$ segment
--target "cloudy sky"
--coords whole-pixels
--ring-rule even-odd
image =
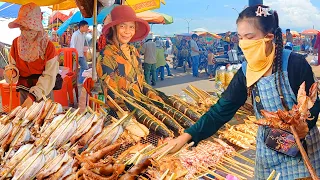
[[[174,17],[174,23],[170,25],[153,25],[152,30],[155,34],[166,35],[171,35],[177,33],[184,33],[188,31],[188,25],[186,20],[192,19],[190,22],[190,31],[197,28],[205,28],[212,32],[219,33],[229,31],[227,30],[235,31],[236,27],[235,23],[238,13],[248,4],[248,0],[201,0],[203,1],[195,0],[166,0],[166,5],[162,5],[161,8],[156,11],[170,15]],[[271,6],[271,8],[278,11],[280,18],[280,25],[283,30],[288,28],[300,32],[306,29],[314,28],[316,29],[320,29],[320,0],[264,0],[264,4]]]

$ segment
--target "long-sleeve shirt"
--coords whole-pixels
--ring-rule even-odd
[[[39,75],[39,78],[35,80],[34,86],[30,87],[27,89],[34,99],[35,100],[41,100],[43,96],[47,96],[52,90],[55,84],[57,73],[58,75],[59,67],[58,59],[56,55],[56,51],[53,43],[49,41],[45,52],[44,59],[39,58],[32,62],[26,62],[21,59],[18,52],[17,44],[18,38],[13,41],[10,51],[10,65],[17,69],[20,76],[13,79],[13,83],[24,84],[25,79],[21,78],[27,78],[33,75]],[[10,82],[9,78],[5,76],[5,78],[8,83]]]
[[[74,32],[71,39],[70,46],[71,48],[75,48],[78,52],[78,56],[80,57],[84,57],[84,50],[85,38],[86,34],[85,33],[81,33],[80,30],[78,30]]]
[[[192,141],[196,143],[211,136],[215,133],[226,123],[231,120],[234,115],[241,106],[245,103],[247,99],[247,95],[246,78],[241,68],[236,74],[232,80],[226,91],[222,95],[222,96],[215,105],[212,106],[209,111],[204,114],[193,126],[184,131],[192,136]],[[311,86],[315,81],[315,79],[311,68],[307,61],[299,54],[291,53],[289,58],[288,71],[289,82],[292,89],[295,95],[297,95],[300,86],[305,80],[307,94]],[[314,105],[310,110],[311,116],[315,118],[311,121],[307,121],[309,129],[315,126],[317,121],[320,110],[320,102],[318,97]]]

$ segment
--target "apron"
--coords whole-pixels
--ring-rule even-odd
[[[266,180],[274,169],[277,173],[281,173],[280,180],[292,180],[300,178],[311,177],[305,165],[301,156],[295,157],[291,157],[277,152],[267,147],[264,142],[265,136],[265,126],[259,126],[257,137],[257,143],[255,169],[255,180]],[[275,73],[267,77],[262,77],[256,84],[256,88],[258,88],[260,99],[265,110],[273,112],[279,109],[284,109],[275,84]],[[313,167],[316,171],[318,176],[320,176],[320,135],[319,130],[316,125],[309,132],[306,137],[307,149],[307,153]],[[296,102],[296,97],[291,88],[289,82],[287,69],[288,65],[288,61],[291,51],[287,50],[283,50],[283,64],[282,64],[284,76],[284,83],[281,79],[281,85],[285,102],[290,110]],[[263,118],[261,114],[257,111],[256,102],[253,101],[256,118],[259,119]],[[242,66],[244,74],[246,74],[246,62]]]

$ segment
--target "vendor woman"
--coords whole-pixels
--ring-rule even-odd
[[[97,61],[97,73],[101,81],[103,87],[105,98],[108,94],[114,99],[113,93],[107,88],[106,83],[107,83],[116,90],[122,89],[127,91],[131,88],[133,84],[139,85],[141,88],[144,79],[138,52],[133,45],[129,45],[129,43],[143,40],[148,35],[150,28],[147,22],[136,17],[134,10],[130,7],[125,5],[121,5],[116,7],[111,11],[111,15],[106,17],[105,24],[102,31],[103,35],[99,40],[99,48],[101,51]],[[107,103],[112,107],[115,107],[108,101]]]
[[[21,32],[20,36],[14,39],[10,51],[9,65],[5,69],[5,78],[8,83],[17,83],[17,89],[20,93],[20,102],[23,107],[30,107],[34,101],[39,101],[45,96],[49,95],[55,84],[56,78],[59,68],[55,48],[52,42],[50,42],[49,38],[42,25],[42,15],[40,7],[33,3],[29,3],[22,6],[19,11],[17,19],[8,24],[9,28],[20,28]]]
[[[315,81],[312,69],[304,57],[288,50],[283,50],[282,32],[279,23],[278,14],[265,6],[253,6],[247,8],[240,13],[237,22],[238,35],[240,40],[239,44],[244,53],[246,60],[242,67],[236,74],[227,89],[217,103],[211,107],[209,111],[205,113],[195,125],[185,130],[185,133],[173,140],[169,141],[168,147],[176,146],[171,152],[177,151],[187,142],[192,141],[196,143],[209,137],[216,133],[219,129],[233,117],[237,111],[245,102],[249,94],[254,95],[254,108],[257,119],[262,118],[260,111],[262,109],[273,112],[286,107],[290,110],[297,101],[297,94],[300,85],[305,81],[307,92]],[[309,173],[300,155],[293,157],[280,153],[267,147],[264,140],[268,135],[266,126],[260,126],[258,130],[256,146],[256,154],[255,179],[263,180],[267,179],[273,169],[280,174],[280,179],[287,180],[310,177]],[[318,176],[320,176],[320,134],[318,129],[316,123],[320,109],[320,102],[318,98],[310,111],[312,120],[307,121],[303,129],[303,124],[295,128],[301,139],[306,141],[306,150],[312,165],[316,171]],[[309,131],[304,133],[305,126],[308,126]]]

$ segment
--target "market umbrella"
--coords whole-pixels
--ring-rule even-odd
[[[314,29],[306,29],[308,30],[304,30],[301,34],[306,35],[315,35],[319,33],[319,31]]]
[[[300,34],[296,31],[290,31],[293,37],[295,38],[296,37],[300,37]],[[286,37],[286,35],[287,34],[283,33],[283,37]]]
[[[52,10],[66,10],[74,8],[78,8],[77,7],[75,0],[65,0],[65,1],[59,4],[57,4],[53,5]]]
[[[61,3],[67,0],[4,0],[4,2],[7,2],[17,4],[26,4],[32,2],[40,6],[48,6]]]
[[[88,22],[89,26],[93,25],[93,18],[84,18],[81,13],[82,12],[78,11],[74,14],[61,25],[57,31],[58,36],[59,35],[62,35],[64,31],[66,31],[69,26],[69,25],[77,23],[81,21],[82,20],[84,20]],[[113,5],[105,8],[98,14],[97,19],[98,24],[104,23],[103,22],[103,21],[108,14],[110,14],[110,13],[114,7],[119,6],[115,4]]]
[[[149,10],[155,9],[159,9],[161,3],[165,5],[165,0],[125,0],[124,4],[127,5],[131,6],[134,10],[137,13]]]
[[[199,32],[201,33],[196,33],[197,35],[205,37],[206,36],[210,36],[216,39],[220,39],[223,38],[219,35],[214,33],[206,32]]]
[[[137,17],[141,18],[141,19],[145,20],[150,24],[172,24],[173,22],[173,17],[166,14],[156,12],[152,11],[143,11],[145,12],[137,13]]]
[[[197,33],[202,33],[209,32],[207,29],[203,28],[198,28],[191,31]]]

